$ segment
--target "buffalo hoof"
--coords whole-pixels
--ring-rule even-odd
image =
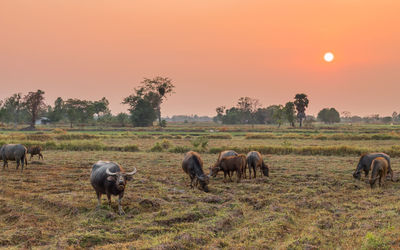
[[[123,216],[124,214],[125,216],[125,212],[121,209],[120,211],[119,209],[119,215]]]

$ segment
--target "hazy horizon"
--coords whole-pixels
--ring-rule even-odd
[[[335,107],[339,112],[348,111],[353,115],[367,116],[372,114],[391,115],[393,111],[400,112],[400,102],[395,102],[400,89],[400,64],[398,56],[400,52],[400,2],[368,0],[313,0],[302,2],[292,0],[268,1],[253,0],[247,1],[228,0],[210,1],[158,0],[136,1],[121,0],[53,1],[6,0],[0,2],[0,25],[2,32],[0,43],[0,100],[18,92],[26,93],[38,89],[44,90],[47,104],[52,104],[57,97],[97,100],[105,96],[110,102],[110,108],[115,113],[127,110],[127,105],[121,105],[122,99],[132,93],[144,77],[166,76],[172,79],[176,87],[175,92],[162,106],[162,116],[183,115],[215,116],[215,107],[222,106],[232,107],[242,95],[259,99],[263,106],[291,102],[296,93],[306,93],[311,101],[306,113],[315,115],[324,107]],[[323,60],[324,52],[332,51],[336,57],[333,62],[328,63]]]

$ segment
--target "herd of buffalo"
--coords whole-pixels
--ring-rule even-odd
[[[221,170],[224,174],[224,181],[226,182],[228,177],[231,182],[233,174],[236,173],[236,181],[240,182],[242,178],[247,178],[247,168],[249,172],[249,178],[256,178],[256,172],[260,171],[262,175],[269,177],[269,167],[265,163],[260,153],[255,151],[250,151],[247,155],[239,154],[231,150],[220,152],[215,164],[211,166],[208,176],[203,172],[203,162],[198,152],[190,151],[185,154],[182,164],[183,171],[190,177],[190,187],[193,188],[196,186],[201,190],[205,192],[209,192],[208,186],[210,177],[215,177]],[[136,168],[131,172],[126,172],[118,163],[103,161],[99,161],[93,165],[90,177],[90,181],[96,193],[98,200],[98,208],[101,204],[101,195],[106,193],[109,206],[111,206],[111,195],[118,196],[118,208],[120,214],[124,214],[121,203],[127,181],[131,180],[133,175],[137,172]],[[362,170],[367,178],[369,174],[369,181],[371,189],[377,180],[379,180],[379,187],[385,184],[387,174],[393,182],[393,173],[390,162],[390,156],[384,153],[369,153],[361,156],[354,173],[353,177],[360,180]],[[28,165],[27,154],[31,155],[30,160],[35,154],[42,158],[41,147],[35,146],[28,149],[23,144],[5,144],[0,149],[0,159],[3,160],[3,171],[8,165],[8,161],[16,161],[16,170],[21,164],[21,172]]]

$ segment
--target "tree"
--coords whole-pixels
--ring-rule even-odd
[[[295,128],[295,116],[296,114],[294,102],[287,102],[285,105],[284,109],[284,113],[287,120],[293,128],[294,126]]]
[[[392,114],[392,118],[394,122],[398,121],[399,118],[399,114],[398,113],[394,111]]]
[[[121,127],[125,127],[126,125],[129,121],[129,115],[125,113],[121,113],[123,112],[119,113],[116,117],[116,118],[118,122]]]
[[[159,123],[160,127],[164,125],[161,118],[161,105],[163,101],[167,98],[167,95],[172,93],[174,88],[171,79],[162,77],[156,77],[152,79],[145,78],[142,82],[142,86],[136,89],[135,88],[135,93],[123,99],[123,104],[128,104],[130,107],[131,118],[133,125],[142,126],[151,126],[154,120],[158,118]],[[139,117],[144,120],[140,122]],[[155,114],[155,118],[153,118]]]
[[[254,124],[255,122],[255,113],[259,107],[260,106],[259,101],[259,100],[248,97],[242,97],[238,99],[237,108],[240,112],[240,123],[244,124],[245,123],[249,123]]]
[[[65,111],[69,121],[70,121],[70,125],[71,129],[73,127],[73,123],[79,122],[84,123],[86,123],[93,118],[94,113],[93,102],[87,101],[88,100],[72,99],[68,99],[65,103],[64,108],[65,106]]]
[[[323,108],[318,114],[317,118],[323,122],[329,124],[340,122],[340,116],[338,111],[334,108]]]
[[[133,109],[130,109],[131,115],[131,120],[134,127],[145,127],[152,126],[154,121],[157,119],[157,115],[156,111],[153,106],[152,103],[145,99],[139,99]]]
[[[48,118],[53,122],[58,122],[63,119],[66,114],[65,109],[65,104],[62,98],[60,97],[59,97],[55,100],[54,104],[54,108],[50,108],[48,114]]]
[[[7,122],[14,122],[14,126],[16,127],[19,123],[21,118],[20,119],[20,115],[23,110],[23,104],[22,100],[21,93],[17,93],[19,94],[15,94],[10,97],[5,99],[3,106],[3,110],[4,120]]]
[[[109,106],[109,102],[104,96],[101,100],[93,102],[93,111],[99,118],[101,114],[102,115],[108,114],[110,113]]]
[[[143,82],[141,83],[145,86],[145,90],[146,90],[155,94],[153,97],[154,97],[154,102],[152,102],[157,104],[156,108],[157,116],[159,121],[159,125],[162,126],[161,111],[161,106],[162,102],[166,99],[168,94],[172,94],[175,87],[172,83],[172,80],[166,77],[162,77],[158,76],[152,79],[144,78]]]
[[[222,121],[226,107],[224,106],[219,106],[221,107],[217,107],[216,110],[217,116],[215,117],[214,122]]]
[[[37,90],[36,92],[29,92],[24,98],[23,104],[27,111],[30,116],[30,127],[28,128],[35,129],[35,123],[40,113],[45,111],[46,105],[45,107],[44,98],[44,94],[45,92],[41,90]]]
[[[284,107],[281,105],[277,105],[275,108],[273,115],[274,123],[278,124],[278,127],[280,127],[283,123],[285,119],[285,114]]]
[[[306,116],[305,111],[308,106],[309,102],[307,95],[302,93],[303,94],[296,94],[294,100],[295,98],[294,104],[296,107],[297,113],[297,117],[299,121],[299,126],[302,127],[302,122],[303,120]]]

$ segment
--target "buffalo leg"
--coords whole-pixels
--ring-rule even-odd
[[[30,160],[30,162],[33,156],[31,153]]]
[[[22,172],[24,168],[24,162],[25,164],[24,159],[23,157],[21,160],[21,172]]]
[[[20,161],[18,158],[16,161],[17,166],[16,164],[16,170],[18,170],[20,165]]]
[[[125,215],[125,213],[123,209],[122,208],[122,204],[121,206],[123,195],[123,193],[120,193],[119,196],[118,200],[118,204],[119,214],[121,215]]]
[[[40,152],[39,155],[39,161],[41,157],[43,161],[44,160],[43,156]]]
[[[256,178],[256,167],[253,167],[254,177],[255,180]]]
[[[237,183],[240,183],[241,179],[241,171],[239,170],[240,171],[236,171],[237,175]]]
[[[190,186],[193,190],[194,187],[193,185],[194,177],[192,176],[190,176],[191,180]]]
[[[233,183],[232,177],[231,179],[231,175],[233,175],[233,172],[229,171],[228,170],[228,175],[231,183],[232,181]]]
[[[226,176],[227,174],[224,170],[224,182],[226,182]]]
[[[97,209],[101,207],[101,193],[96,191],[96,193],[98,201]]]
[[[249,179],[251,179],[251,165],[248,166],[249,172]]]

